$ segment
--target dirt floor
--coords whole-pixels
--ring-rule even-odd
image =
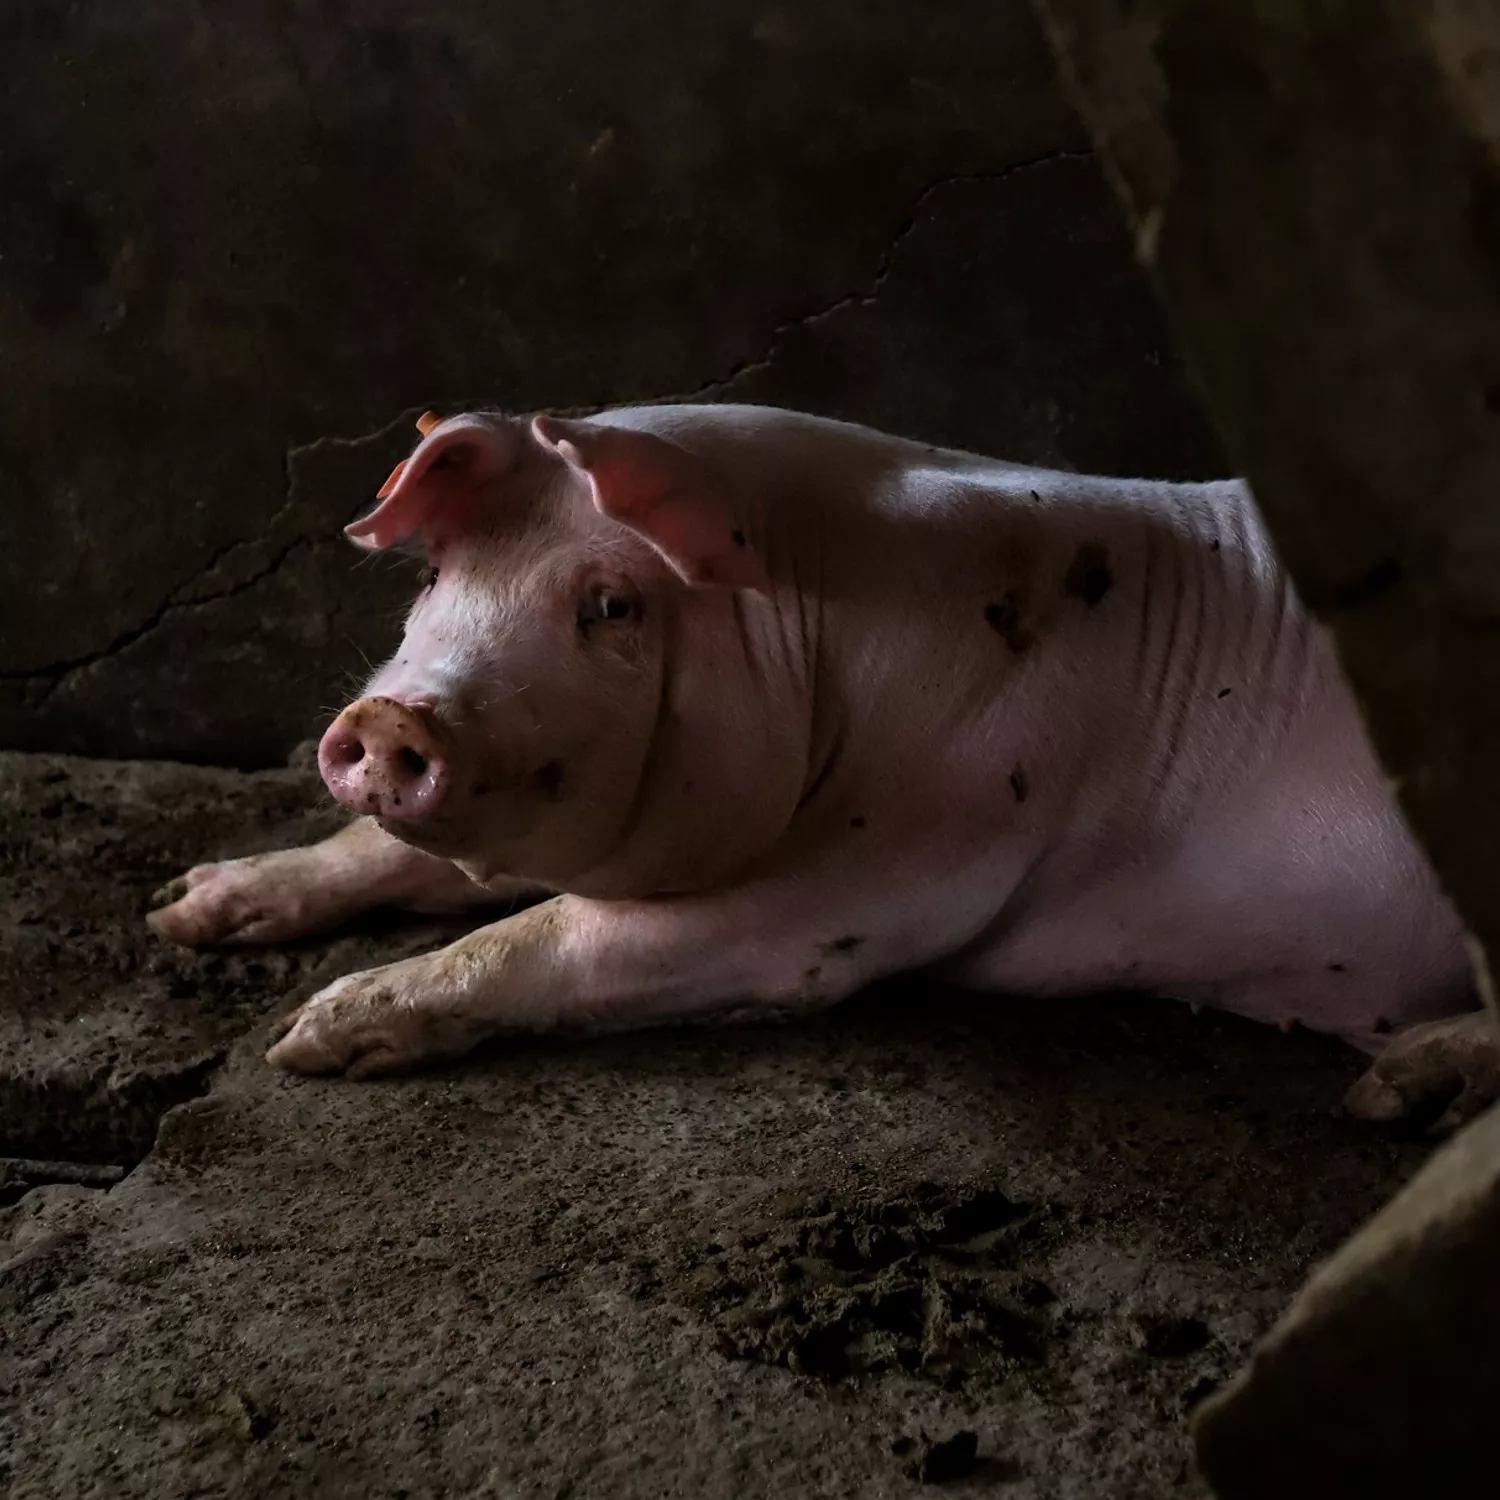
[[[0,755],[0,1379],[0,1491],[10,1497],[367,1496],[900,1496],[929,1492],[1096,1499],[1201,1495],[1188,1460],[1185,1415],[1243,1356],[1311,1266],[1415,1169],[1425,1149],[1341,1119],[1336,1102],[1361,1065],[1336,1043],[1139,1000],[1037,1005],[899,984],[812,1019],[500,1044],[460,1067],[379,1085],[288,1080],[261,1062],[265,1022],[338,973],[432,945],[460,928],[392,917],[292,950],[191,955],[157,944],[140,920],[152,888],[196,859],[309,839],[335,823],[305,769],[257,774]]]

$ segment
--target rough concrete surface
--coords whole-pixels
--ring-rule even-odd
[[[1023,0],[973,0],[937,7],[739,0],[480,4],[471,0],[247,0],[229,7],[184,0],[17,0],[0,8],[0,489],[9,545],[0,556],[0,746],[269,766],[311,730],[345,675],[388,646],[405,581],[380,565],[355,570],[338,533],[408,447],[415,413],[485,402],[517,409],[586,408],[673,396],[734,397],[794,404],[1020,460],[1187,477],[1223,473],[1218,447],[1190,400],[1118,215]]]
[[[140,921],[151,887],[198,855],[245,852],[326,827],[310,776],[14,756],[0,758],[0,941],[8,999],[0,1064],[1,1155],[131,1162],[148,1140],[127,1079],[171,1079],[152,1099],[167,1110],[149,1156],[113,1190],[44,1185],[0,1211],[0,1491],[19,1500],[72,1496],[903,1496],[946,1474],[949,1494],[1092,1499],[1202,1495],[1189,1467],[1185,1414],[1241,1361],[1305,1273],[1414,1170],[1421,1148],[1341,1119],[1335,1104],[1362,1064],[1337,1043],[1142,1000],[1030,1005],[900,983],[814,1018],[502,1043],[451,1070],[371,1086],[289,1080],[262,1064],[263,1025],[334,973],[433,942],[437,926],[393,917],[287,951],[183,955],[157,946]]]
[[[1230,1388],[1203,1404],[1196,1423],[1200,1461],[1223,1500],[1356,1494],[1369,1500],[1422,1494],[1455,1495],[1486,1487],[1486,1459],[1493,1449],[1495,1373],[1500,1340],[1500,1286],[1495,1275],[1494,1246],[1500,1242],[1500,1111],[1492,1111],[1445,1147],[1406,1189],[1315,1274]]]

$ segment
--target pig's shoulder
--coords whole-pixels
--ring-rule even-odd
[[[724,437],[775,443],[821,442],[837,446],[852,445],[937,452],[915,441],[853,423],[774,406],[731,403],[661,403],[618,408],[603,412],[591,420],[653,432],[678,439]]]
[[[902,436],[854,423],[773,406],[725,403],[664,403],[613,409],[594,419],[651,432],[701,448],[720,440],[739,445],[750,443],[801,451],[824,449],[832,455],[860,452],[879,455],[914,472],[949,470],[980,482],[992,480],[998,488],[1024,494],[1034,489],[1044,500],[1086,498],[1127,505],[1182,504],[1208,506],[1239,505],[1244,486],[1237,480],[1185,484],[1148,477],[1098,476],[1055,470]]]
[[[1082,474],[996,460],[970,454],[939,452],[905,466],[898,479],[896,503],[918,511],[942,505],[982,513],[1022,514],[1044,525],[1087,524],[1090,517],[1120,525],[1144,524],[1168,532],[1200,533],[1258,531],[1259,525],[1248,490],[1239,479],[1193,483]]]
[[[723,445],[738,448],[752,446],[789,456],[824,455],[830,460],[876,457],[896,466],[949,465],[965,468],[976,465],[1011,467],[994,460],[845,421],[772,406],[722,403],[640,405],[601,413],[595,420],[655,433],[701,451]]]
[[[786,469],[854,482],[839,488],[853,488],[891,508],[910,507],[918,511],[957,505],[1042,507],[1063,512],[1078,508],[1159,516],[1165,524],[1229,520],[1254,515],[1246,486],[1236,479],[1186,484],[1148,477],[1102,476],[1055,470],[907,438],[853,423],[772,406],[723,403],[662,404],[615,409],[596,419],[655,433],[709,456],[721,454],[738,466],[749,456],[752,475]]]

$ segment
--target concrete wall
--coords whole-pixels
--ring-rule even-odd
[[[591,407],[666,396],[763,400],[804,407],[1008,456],[1090,469],[1190,476],[1223,471],[1216,445],[1186,392],[1109,195],[1024,0],[925,7],[844,0],[506,4],[453,0],[257,0],[212,7],[195,0],[9,0],[0,19],[0,746],[261,764],[279,760],[387,645],[410,583],[399,569],[356,561],[337,533],[411,441],[410,415],[425,406]]]
[[[1394,787],[1475,941],[1489,1011],[1398,1041],[1380,1068],[1455,1117],[1494,1097],[1500,1074],[1495,976],[1500,955],[1500,778],[1500,45],[1500,0],[1345,0],[1335,3],[1188,0],[1148,7],[1125,0],[1036,0],[1072,86],[1090,119],[1175,326],[1303,595],[1331,629]],[[1459,1494],[1494,1467],[1495,1358],[1500,1339],[1500,1106],[1493,1105],[1314,1276],[1238,1377],[1197,1409],[1197,1458],[1223,1500]]]

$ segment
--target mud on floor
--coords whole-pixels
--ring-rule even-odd
[[[210,768],[0,753],[0,1098],[0,1159],[131,1167],[146,1155],[165,1111],[204,1092],[233,1042],[259,1023],[279,997],[309,994],[324,976],[420,950],[463,928],[461,923],[404,923],[377,916],[337,939],[276,948],[193,952],[157,941],[143,922],[153,890],[191,865],[327,836],[344,821],[302,755],[298,767],[249,775]]]
[[[795,1373],[827,1380],[900,1370],[958,1389],[975,1376],[1001,1377],[1040,1362],[1060,1323],[1057,1295],[1036,1272],[1065,1232],[1063,1216],[1049,1208],[1016,1204],[995,1185],[950,1189],[924,1182],[906,1197],[849,1203],[776,1201],[728,1247],[707,1246],[692,1280],[695,1304],[718,1334],[718,1347],[730,1356],[782,1365]]]
[[[902,984],[791,1026],[689,1027],[605,1038],[504,1041],[456,1068],[380,1086],[286,1081],[259,1061],[264,1023],[340,973],[434,947],[465,925],[374,916],[355,930],[283,949],[190,954],[157,943],[142,922],[152,889],[195,861],[313,839],[337,821],[306,769],[258,774],[0,755],[0,1158],[0,1330],[16,1360],[0,1367],[0,1489],[30,1500],[89,1491],[123,1497],[455,1495],[909,1496],[930,1483],[1030,1500],[1200,1497],[1186,1457],[1185,1417],[1239,1362],[1312,1265],[1413,1170],[1424,1149],[1337,1118],[1336,1104],[1361,1061],[1332,1043],[1169,1007],[1110,1000],[1055,1006],[978,1000]]]
[[[1173,1309],[1170,1291],[1148,1306],[1103,1311],[1086,1295],[1074,1306],[1069,1290],[1069,1257],[1099,1233],[1089,1213],[1057,1202],[1020,1202],[993,1181],[942,1184],[923,1180],[904,1193],[839,1200],[777,1192],[747,1214],[740,1232],[687,1249],[658,1275],[648,1273],[632,1295],[678,1297],[690,1310],[717,1351],[729,1358],[784,1368],[797,1376],[856,1394],[880,1377],[913,1378],[979,1406],[1025,1391],[1029,1401],[1071,1406],[1079,1370],[1104,1365],[1131,1394],[1131,1407],[1145,1398],[1164,1428],[1175,1428],[1234,1369],[1237,1351],[1225,1347],[1202,1317]],[[895,1469],[921,1484],[945,1483],[969,1477],[995,1484],[1020,1480],[1022,1467],[991,1444],[983,1455],[975,1431],[960,1427],[947,1435],[904,1432],[887,1442]]]

